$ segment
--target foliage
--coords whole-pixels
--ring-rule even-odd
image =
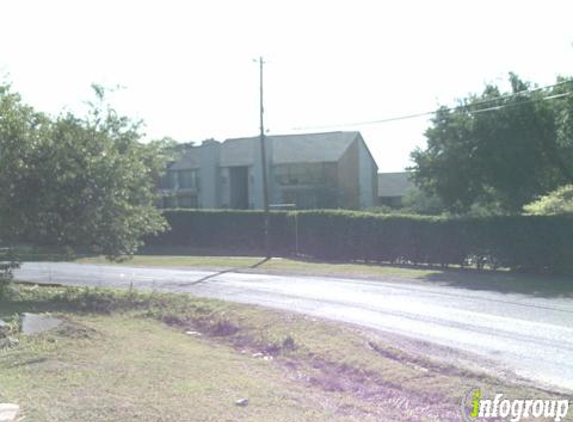
[[[536,215],[546,215],[569,214],[573,214],[573,184],[568,184],[570,185],[563,186],[552,192],[539,198],[535,201],[525,206],[524,210],[527,214]]]
[[[564,96],[560,101],[556,102],[555,107],[557,131],[557,142],[560,147],[569,149],[573,147],[573,95],[566,95],[567,92],[571,91],[571,85],[569,82],[573,80],[570,78],[558,77],[557,82],[561,84],[558,89],[555,90],[556,94],[560,94]]]
[[[466,213],[476,203],[486,207],[499,207],[507,213],[519,213],[524,205],[539,195],[552,190],[564,183],[573,181],[573,133],[571,123],[573,116],[572,96],[567,93],[573,89],[573,79],[558,79],[560,84],[548,90],[535,89],[522,81],[514,74],[510,74],[511,93],[504,93],[496,86],[489,84],[481,95],[473,95],[461,101],[455,109],[443,107],[438,110],[432,121],[432,125],[426,132],[427,146],[425,150],[417,149],[412,153],[416,182],[427,194],[439,196],[449,210],[455,213]]]
[[[328,210],[324,211],[272,212],[271,225],[271,244],[274,256],[285,256],[296,253],[315,259],[406,264],[460,265],[488,266],[492,268],[504,267],[517,270],[573,274],[570,257],[573,253],[573,216],[529,216],[445,217],[406,215],[386,215],[360,212]],[[259,253],[264,250],[263,213],[256,211],[215,211],[167,210],[164,215],[172,227],[172,231],[146,241],[149,246],[182,246]]]
[[[433,215],[437,215],[441,214],[445,211],[445,207],[441,199],[434,194],[430,194],[414,186],[406,191],[402,200],[402,204],[404,209],[407,213]]]
[[[152,140],[148,145],[156,150],[158,156],[163,162],[168,164],[177,161],[187,149],[193,147],[193,142],[184,143],[180,143],[174,139],[170,137],[164,137],[160,139]]]
[[[369,207],[367,211],[372,213],[381,214],[391,214],[396,212],[397,210],[387,205],[379,205],[370,208]]]
[[[20,268],[20,263],[14,252],[13,248],[4,248],[0,247],[0,299],[6,296],[7,292],[8,292],[10,283],[13,278],[13,270]]]
[[[158,236],[151,236],[146,239],[146,245],[155,246],[184,246],[220,249],[218,250],[264,252],[264,236],[263,223],[264,213],[260,211],[201,210],[177,209],[164,211],[164,216],[172,229]],[[270,233],[272,246],[277,253],[286,253],[286,248],[294,243],[294,233],[287,219],[287,212],[272,212]]]
[[[141,244],[142,236],[161,231],[164,227],[164,220],[154,206],[155,197],[154,188],[164,165],[154,146],[140,144],[140,123],[119,115],[104,102],[104,89],[94,85],[97,100],[86,117],[81,118],[69,113],[52,118],[37,112],[22,102],[21,98],[5,86],[0,88],[0,219],[2,223],[2,237],[8,242],[26,239],[42,244],[97,252],[112,257],[132,254]]]

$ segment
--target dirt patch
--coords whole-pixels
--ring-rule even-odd
[[[377,407],[383,412],[389,408],[406,414],[409,421],[417,422],[436,421],[460,421],[460,411],[459,404],[450,397],[430,392],[423,395],[409,391],[398,384],[392,383],[384,379],[378,374],[344,364],[315,359],[311,365],[302,365],[306,369],[301,369],[301,364],[295,365],[292,361],[286,362],[285,366],[297,372],[297,378],[301,379],[313,388],[319,388],[328,392],[338,392],[352,395]]]
[[[422,395],[418,392],[409,391],[398,384],[390,382],[377,373],[347,364],[329,361],[312,354],[296,354],[288,353],[298,348],[292,336],[287,336],[281,341],[265,342],[255,338],[249,333],[230,321],[201,318],[197,320],[183,320],[176,318],[168,318],[165,322],[179,329],[195,331],[231,346],[243,353],[253,353],[253,356],[273,356],[275,363],[284,369],[286,377],[304,383],[310,388],[317,388],[325,392],[350,394],[359,399],[379,408],[382,415],[388,407],[408,415],[408,420],[414,422],[441,421],[459,421],[460,415],[459,404],[449,396],[428,392]],[[365,342],[365,351],[374,350],[381,358],[390,359],[419,370],[422,378],[429,369],[427,363],[394,349],[384,347],[371,340]],[[354,414],[359,410],[341,407],[338,412]],[[431,370],[443,370],[436,366]]]
[[[253,358],[266,360],[283,369],[284,377],[311,389],[333,394],[333,397],[348,396],[358,400],[365,408],[341,405],[336,409],[337,414],[348,415],[355,419],[366,412],[371,416],[373,407],[380,416],[397,415],[410,422],[460,422],[461,396],[466,385],[485,382],[499,384],[499,379],[489,375],[484,369],[458,364],[462,360],[453,360],[454,364],[449,364],[443,359],[427,358],[437,353],[427,353],[427,349],[436,346],[399,342],[368,330],[358,329],[345,333],[348,337],[341,343],[338,331],[318,331],[317,335],[324,340],[322,345],[311,341],[305,343],[303,334],[299,345],[282,325],[285,319],[257,321],[255,326],[236,322],[231,315],[212,314],[188,319],[171,318],[163,321],[179,329],[201,333],[207,340],[228,345],[240,353],[251,354]],[[446,354],[440,349],[445,356],[457,356],[453,350]],[[349,341],[347,350],[344,341]],[[316,329],[310,325],[309,330]]]
[[[426,370],[440,373],[444,375],[480,380],[489,378],[508,383],[515,383],[549,393],[555,393],[553,389],[549,387],[545,388],[537,383],[519,375],[494,360],[469,352],[457,350],[449,347],[385,332],[383,339],[378,331],[360,328],[364,335],[368,340],[368,347],[375,351],[380,356],[400,362],[422,371]]]
[[[218,337],[222,337],[231,336],[237,333],[240,329],[239,327],[229,321],[225,320],[220,320],[211,325],[208,326],[208,333],[212,336]]]
[[[168,325],[186,331],[195,331],[204,335],[215,337],[228,337],[236,335],[240,331],[240,327],[234,323],[228,320],[219,318],[200,317],[195,319],[185,318],[180,318],[172,316],[162,318],[162,321]]]
[[[368,347],[384,358],[393,360],[399,362],[419,371],[425,373],[431,370],[437,372],[444,374],[461,376],[462,375],[469,375],[469,371],[463,370],[450,365],[442,365],[437,362],[433,362],[427,359],[423,359],[419,357],[398,349],[383,346],[371,340],[367,341]]]
[[[92,328],[67,320],[63,324],[54,331],[54,333],[60,336],[75,339],[91,339],[99,337],[100,333],[96,330]]]
[[[35,358],[19,360],[13,363],[12,366],[15,367],[20,367],[38,365],[43,364],[48,361],[48,358],[43,357],[41,358]]]

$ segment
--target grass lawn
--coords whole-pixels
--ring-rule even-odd
[[[5,386],[2,393],[22,404],[27,421],[215,421],[238,420],[266,421],[311,420],[334,413],[336,396],[327,402],[319,392],[306,391],[304,386],[288,379],[282,371],[265,361],[235,352],[232,348],[207,340],[193,338],[156,321],[118,316],[76,316],[68,329],[24,342],[20,347],[4,354],[0,361],[0,385]],[[234,405],[235,400],[249,397],[250,406],[243,409]]]
[[[131,259],[124,261],[118,265],[169,267],[189,267],[221,270],[233,268],[238,270],[250,272],[269,272],[335,276],[382,276],[412,278],[419,278],[439,274],[440,270],[421,268],[408,268],[396,266],[373,265],[356,263],[347,263],[317,262],[284,258],[273,258],[267,261],[262,257],[210,256],[184,256],[162,255],[136,255]],[[76,262],[83,263],[91,263],[110,264],[111,262],[102,257],[77,258]]]
[[[0,399],[20,403],[26,422],[63,421],[69,422],[116,421],[420,421],[460,421],[460,399],[470,387],[481,385],[515,397],[547,397],[548,393],[491,376],[438,362],[395,347],[382,335],[352,327],[323,321],[295,314],[180,295],[109,290],[35,286],[17,284],[0,301],[0,317],[14,322],[16,312],[48,312],[65,319],[66,323],[59,329],[31,338],[21,337],[17,347],[0,351]],[[234,401],[249,398],[249,406],[237,407]]]

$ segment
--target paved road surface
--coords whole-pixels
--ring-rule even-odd
[[[263,305],[356,324],[433,343],[478,355],[522,376],[543,384],[573,390],[573,298],[541,298],[524,295],[468,290],[460,288],[424,284],[418,281],[397,280],[379,281],[236,273],[215,274],[211,271],[58,263],[26,263],[15,275],[19,279],[43,283],[48,282],[84,286],[133,286],[191,293],[195,295]]]

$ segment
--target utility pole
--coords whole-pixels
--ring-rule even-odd
[[[260,79],[260,148],[261,152],[262,174],[264,217],[264,232],[265,254],[267,259],[271,258],[270,241],[270,217],[269,198],[267,174],[266,153],[265,143],[264,122],[263,88],[263,70],[264,62],[263,57],[259,57],[258,61],[259,65]]]

